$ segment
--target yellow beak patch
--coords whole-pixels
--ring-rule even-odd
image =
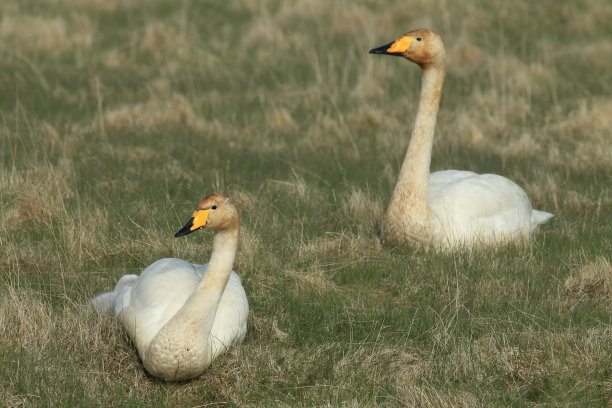
[[[387,50],[388,53],[402,53],[408,50],[408,49],[410,45],[414,40],[414,38],[403,36],[395,41]]]
[[[190,229],[192,231],[206,226],[207,219],[210,212],[210,209],[206,210],[201,210],[199,209],[194,212],[192,216],[193,218],[193,224]]]

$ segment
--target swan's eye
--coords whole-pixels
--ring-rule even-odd
[[[421,37],[417,37],[416,39],[417,41],[421,41],[423,39]]]
[[[214,205],[210,208],[213,210],[217,209],[217,205]]]

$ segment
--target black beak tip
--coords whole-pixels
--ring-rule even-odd
[[[184,232],[182,228],[181,230],[177,231],[174,235],[175,238],[181,237],[182,236],[187,235],[187,232]]]
[[[191,233],[192,232],[191,228],[193,225],[193,218],[191,218],[181,229],[174,234],[174,237],[180,237]]]
[[[369,54],[392,54],[387,51],[391,46],[394,42],[391,42],[389,43],[379,47],[374,48],[369,51]]]

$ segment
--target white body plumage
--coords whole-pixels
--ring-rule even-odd
[[[232,269],[239,238],[239,223],[236,210],[225,196],[214,195],[204,199],[190,221],[174,236],[182,236],[201,228],[215,229],[211,259],[207,265],[195,265],[177,258],[166,258],[154,262],[139,275],[126,275],[121,278],[112,292],[103,293],[91,300],[95,309],[102,312],[112,312],[132,339],[147,371],[157,377],[173,381],[193,378],[201,374],[216,358],[233,344],[242,341],[246,333],[249,309],[246,294],[239,277]]]
[[[435,233],[438,237],[434,242],[443,242],[439,247],[475,246],[529,239],[530,235],[537,227],[553,216],[552,214],[532,209],[530,201],[524,190],[508,178],[493,174],[477,174],[469,171],[447,170],[431,173],[429,179],[429,201]]]
[[[552,217],[550,213],[534,210],[524,190],[507,178],[492,174],[481,175],[467,171],[450,170],[430,173],[431,154],[436,120],[441,98],[445,75],[445,48],[441,38],[430,29],[413,30],[389,44],[373,49],[369,53],[401,56],[419,65],[423,72],[421,91],[416,118],[409,146],[384,218],[381,233],[383,240],[395,245],[406,243],[443,250],[461,247],[494,246],[508,242],[528,240],[535,228]]]

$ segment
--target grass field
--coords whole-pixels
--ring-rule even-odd
[[[609,406],[612,401],[612,6],[609,0],[475,1],[467,5],[447,0],[381,1],[271,0],[189,1],[153,0],[2,0],[0,7],[0,400],[1,406],[244,406],[319,407],[403,406],[436,407]],[[446,254],[382,247],[376,233],[407,146],[419,93],[420,69],[402,59],[367,55],[368,50],[420,26],[432,28],[444,37],[448,55],[448,71],[434,145],[432,171],[452,168],[505,175],[525,188],[535,208],[556,213],[528,247]],[[206,231],[177,240],[173,236],[204,196],[214,193],[230,194],[241,214],[242,236],[235,269],[242,279],[252,307],[245,341],[215,362],[201,377],[187,383],[166,383],[147,375],[128,337],[111,318],[83,308],[93,295],[111,288],[124,273],[137,273],[157,259],[172,256],[203,264],[208,260],[212,235]]]

